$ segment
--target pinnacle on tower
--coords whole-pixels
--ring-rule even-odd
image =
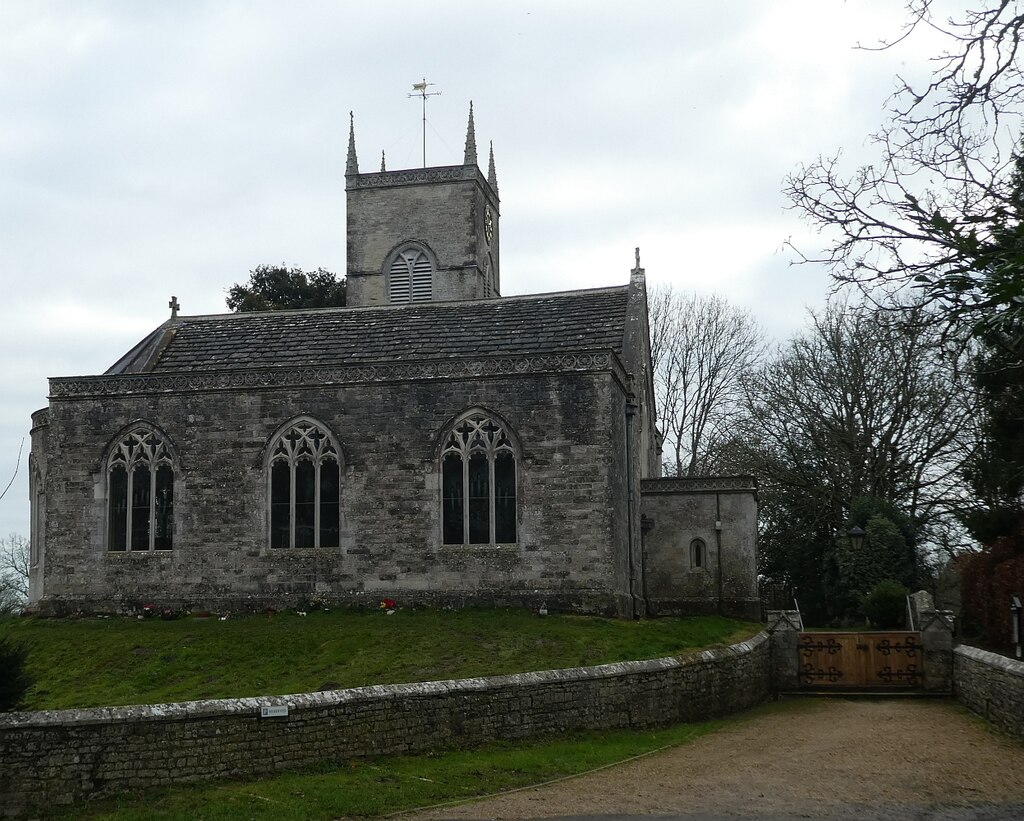
[[[359,173],[358,167],[358,163],[355,146],[354,127],[354,115],[350,110],[350,128],[346,169],[346,175],[354,175]]]
[[[386,171],[385,162],[385,152],[382,148],[381,157],[381,165],[380,170],[382,173]]]
[[[490,146],[488,172],[487,178],[489,183],[496,194],[498,191],[498,186],[496,176],[493,146],[493,141],[491,141]]]
[[[475,133],[475,128],[473,110],[473,103],[470,101],[469,115],[465,149],[464,165],[477,165],[477,155]]]

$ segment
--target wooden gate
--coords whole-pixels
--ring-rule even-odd
[[[825,689],[864,688],[878,689],[900,688],[909,689],[922,687],[924,675],[923,650],[919,632],[802,632],[799,637],[798,650],[799,680],[801,688]]]

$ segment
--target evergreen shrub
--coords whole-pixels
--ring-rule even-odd
[[[909,590],[902,584],[891,579],[883,579],[876,584],[864,597],[862,601],[862,610],[874,627],[882,629],[897,628],[903,626],[906,612],[906,598]]]
[[[0,638],[0,712],[11,710],[15,709],[22,701],[32,683],[32,679],[27,673],[25,669],[28,656],[28,646],[16,643],[6,638]]]

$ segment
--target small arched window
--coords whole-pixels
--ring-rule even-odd
[[[429,301],[432,297],[433,265],[424,250],[414,245],[400,251],[393,259],[389,271],[389,302],[394,303]]]
[[[517,516],[516,493],[517,479],[515,450],[510,436],[503,425],[484,413],[477,412],[460,419],[446,437],[442,451],[442,527],[444,544],[498,544],[515,543],[517,539]]]
[[[161,434],[148,427],[137,427],[122,436],[112,449],[108,460],[107,475],[108,497],[108,548],[112,551],[171,550],[173,533],[173,460],[168,446]]]
[[[338,547],[340,543],[341,479],[339,450],[333,439],[323,427],[311,420],[299,420],[278,434],[271,443],[269,460],[270,544],[272,548]]]
[[[29,543],[30,547],[30,568],[37,567],[42,557],[45,531],[45,505],[44,482],[38,463],[31,453],[29,459],[30,527]]]
[[[705,542],[701,539],[695,539],[691,541],[690,547],[691,569],[703,569],[706,564],[706,547]]]

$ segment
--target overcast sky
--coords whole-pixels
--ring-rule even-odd
[[[806,306],[821,305],[828,293],[827,273],[808,266],[792,267],[786,238],[812,249],[815,243],[780,193],[783,176],[801,162],[842,148],[852,168],[870,149],[865,137],[879,125],[894,73],[926,71],[930,44],[921,39],[890,53],[855,50],[899,31],[903,5],[893,0],[670,0],[666,2],[375,2],[144,0],[2,0],[0,18],[0,490],[14,473],[19,442],[26,439],[19,476],[0,506],[0,534],[28,533],[27,460],[30,413],[47,404],[47,377],[101,373],[168,315],[167,299],[176,294],[185,314],[224,312],[225,290],[262,262],[345,272],[345,164],[349,110],[354,111],[360,170],[377,170],[384,149],[389,170],[421,165],[420,102],[406,96],[424,76],[441,95],[428,101],[427,164],[461,164],[469,100],[474,100],[481,165],[493,140],[501,199],[503,293],[507,294],[624,284],[639,246],[649,282],[720,294],[753,312],[772,335],[782,338],[803,326]]]

